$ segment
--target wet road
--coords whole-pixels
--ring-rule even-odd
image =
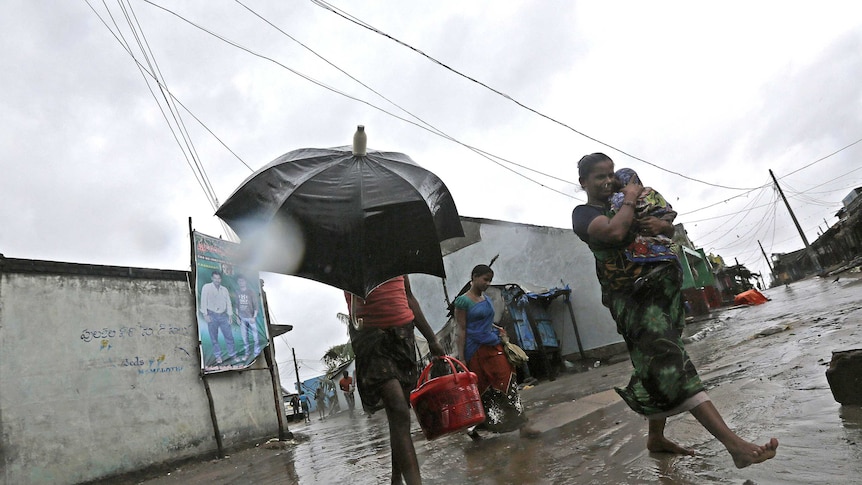
[[[773,435],[781,441],[776,459],[738,471],[722,447],[688,413],[668,419],[667,437],[699,451],[695,457],[648,453],[645,449],[646,422],[618,402],[579,420],[565,414],[562,405],[626,382],[630,366],[626,361],[564,376],[554,382],[543,382],[521,394],[533,419],[549,418],[556,424],[537,439],[521,439],[517,433],[489,436],[475,443],[462,434],[450,435],[428,443],[413,420],[415,442],[425,483],[438,484],[619,484],[803,484],[862,483],[862,411],[859,406],[842,406],[834,401],[824,374],[833,350],[862,349],[862,278],[811,279],[763,292],[772,300],[761,306],[730,309],[686,327],[687,347],[715,403],[729,425],[743,437],[761,444]],[[228,459],[196,464],[155,479],[139,482],[151,485],[173,484],[296,483],[388,483],[390,462],[386,421],[382,414],[350,420],[344,413],[334,418],[289,426],[298,438],[275,449],[260,447],[234,454]]]

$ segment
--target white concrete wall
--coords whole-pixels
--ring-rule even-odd
[[[51,262],[47,272],[0,274],[0,479],[4,484],[70,484],[116,475],[183,458],[212,453],[217,450],[208,401],[199,371],[198,342],[193,300],[187,281],[178,279],[176,272],[168,279],[50,273]],[[265,370],[213,374],[209,380],[225,448],[265,437],[277,436],[278,426],[270,374]]]
[[[595,260],[587,245],[578,238],[572,230],[462,217],[467,241],[460,243],[468,245],[444,256],[444,262],[447,278],[445,282],[449,297],[452,301],[463,285],[469,281],[472,268],[478,264],[488,264],[495,255],[500,254],[492,267],[495,273],[493,284],[513,283],[545,288],[560,287],[568,284],[572,290],[571,301],[584,351],[592,350],[623,342],[607,308],[602,305],[600,288],[595,272]],[[433,328],[438,331],[446,322],[446,305],[442,279],[426,275],[410,275],[411,286]],[[578,347],[570,315],[563,297],[558,297],[549,307],[557,336],[562,340],[562,354],[578,357]]]

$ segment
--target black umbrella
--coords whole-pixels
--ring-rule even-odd
[[[419,166],[405,154],[368,150],[361,146],[321,149],[299,149],[286,153],[249,177],[215,213],[241,237],[249,256],[258,259],[257,267],[261,270],[300,276],[337,287],[364,298],[377,286],[391,278],[402,274],[421,273],[445,277],[440,246],[440,241],[464,235],[455,204],[447,188],[437,176]],[[299,238],[302,254],[297,254],[289,242]],[[263,249],[273,243],[281,246],[281,254],[275,255],[273,249]]]

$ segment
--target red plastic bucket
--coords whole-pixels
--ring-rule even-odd
[[[425,368],[419,378],[417,388],[411,392],[410,401],[426,439],[431,440],[448,433],[452,433],[483,422],[486,418],[477,386],[477,376],[468,370],[462,362],[449,356],[441,356],[433,359]],[[435,360],[442,360],[448,363],[452,374],[429,379]]]

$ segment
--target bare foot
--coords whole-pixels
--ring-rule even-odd
[[[692,449],[685,448],[673,442],[662,436],[661,438],[648,438],[647,443],[647,448],[649,452],[668,453],[695,456],[696,452]]]
[[[761,463],[776,456],[776,451],[779,444],[777,438],[771,438],[769,442],[763,446],[759,446],[753,443],[743,442],[741,446],[735,449],[728,449],[732,456],[734,463],[737,468],[743,468],[753,464]]]
[[[525,425],[519,429],[519,433],[521,438],[533,439],[537,438],[541,435],[541,431],[538,430],[528,425]]]

